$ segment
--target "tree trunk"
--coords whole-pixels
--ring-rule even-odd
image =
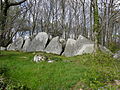
[[[99,24],[99,20],[98,7],[98,0],[93,0],[93,5],[94,15],[93,13],[94,19],[94,35],[95,47],[95,51],[99,51],[100,50],[99,47],[99,32],[100,28]]]

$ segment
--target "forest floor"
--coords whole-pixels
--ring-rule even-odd
[[[7,78],[5,81],[5,87],[10,89],[11,88],[18,88],[14,90],[22,90],[22,88],[23,88],[27,87],[27,89],[25,90],[116,90],[120,88],[120,61],[117,60],[112,58],[111,56],[103,53],[99,53],[95,56],[92,54],[88,54],[72,57],[68,57],[60,56],[52,54],[48,54],[40,52],[36,52],[38,53],[41,53],[45,55],[49,58],[57,61],[52,63],[45,62],[41,62],[37,63],[33,62],[33,58],[35,54],[36,53],[13,52],[15,51],[2,51],[2,54],[4,54],[0,56],[0,79],[2,80],[1,78]],[[1,83],[0,81],[0,86],[2,86]],[[21,89],[17,89],[20,88],[21,88]]]

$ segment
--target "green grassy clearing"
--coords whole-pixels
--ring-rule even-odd
[[[110,84],[115,82],[112,81],[116,80],[120,80],[120,61],[113,59],[111,56],[104,54],[99,53],[98,55],[94,57],[93,55],[88,54],[80,56],[71,57],[67,57],[50,54],[42,53],[45,55],[49,58],[53,58],[60,59],[63,61],[53,62],[54,63],[42,62],[36,63],[32,61],[34,54],[35,53],[12,52],[14,51],[4,51],[2,52],[3,56],[0,56],[0,67],[7,67],[8,69],[8,71],[6,73],[7,76],[11,81],[21,83],[22,85],[26,85],[28,87],[33,90],[76,90],[81,88],[85,90],[91,89],[95,90],[101,87],[109,88],[107,89],[110,90],[117,90],[115,89],[119,87],[118,85],[114,85]],[[37,52],[40,53],[42,52]],[[66,61],[67,59],[67,63]]]

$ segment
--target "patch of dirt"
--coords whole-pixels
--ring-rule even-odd
[[[115,80],[106,84],[110,85],[115,86],[120,86],[120,80]]]
[[[79,82],[74,85],[70,90],[85,90],[81,88],[79,87],[84,87],[86,85],[84,84],[79,81]]]

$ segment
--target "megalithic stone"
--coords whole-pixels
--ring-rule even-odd
[[[29,48],[28,48],[27,52],[38,51],[43,51],[47,43],[48,39],[48,34],[45,32],[41,32],[37,34],[30,44]]]
[[[45,52],[49,53],[58,54],[60,55],[62,51],[62,45],[59,40],[59,36],[55,37],[50,41],[50,42],[47,47],[46,46]]]

